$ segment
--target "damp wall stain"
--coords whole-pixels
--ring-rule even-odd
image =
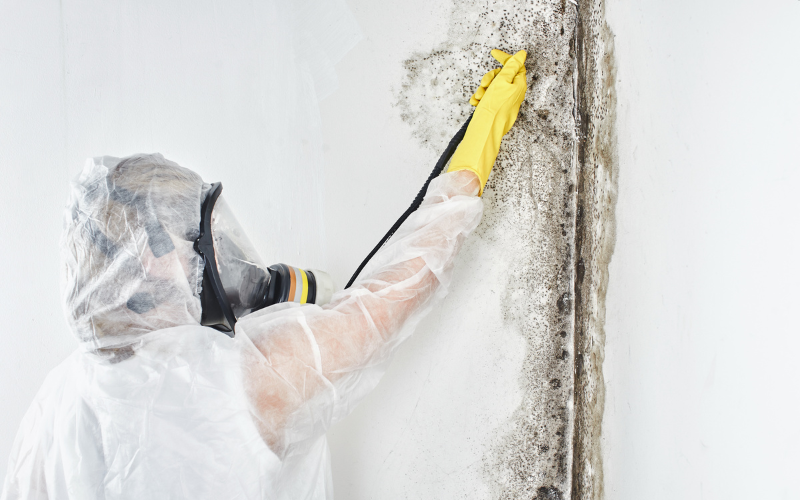
[[[602,458],[600,444],[605,396],[605,388],[602,370],[605,339],[605,303],[609,277],[608,270],[615,243],[615,211],[618,181],[618,161],[616,131],[616,68],[614,58],[613,35],[605,21],[605,6],[603,0],[587,0],[580,4],[576,34],[577,96],[576,121],[578,129],[577,162],[579,166],[577,185],[575,307],[574,355],[575,365],[575,400],[572,483],[572,500],[598,500],[604,498]]]
[[[396,104],[418,141],[439,153],[472,110],[467,101],[484,73],[498,65],[488,54],[495,47],[512,53],[525,48],[528,91],[515,125],[505,139],[484,194],[485,215],[475,237],[499,246],[512,258],[505,288],[504,326],[525,338],[526,352],[519,379],[522,402],[506,424],[495,430],[492,446],[483,458],[483,475],[495,499],[539,499],[600,498],[581,494],[602,491],[602,469],[599,460],[599,434],[602,412],[602,324],[607,268],[613,246],[613,209],[616,178],[612,113],[608,111],[608,93],[613,94],[613,77],[607,81],[598,76],[579,75],[579,71],[595,71],[611,59],[604,60],[602,2],[578,5],[571,0],[493,1],[466,0],[453,5],[447,41],[427,52],[413,54],[403,63],[407,74],[396,92]],[[590,122],[595,119],[606,122],[595,127]],[[595,37],[587,45],[585,36]]]

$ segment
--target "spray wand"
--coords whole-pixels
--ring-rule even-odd
[[[350,287],[357,278],[363,269],[380,248],[384,246],[387,242],[411,214],[417,210],[421,204],[427,191],[430,182],[436,177],[441,174],[445,166],[452,156],[465,135],[466,130],[472,118],[472,113],[452,138],[437,162],[433,170],[409,207],[400,217],[361,263],[345,287],[345,289]]]

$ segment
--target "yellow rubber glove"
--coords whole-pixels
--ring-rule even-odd
[[[476,109],[462,141],[453,156],[447,171],[470,170],[477,174],[481,183],[480,196],[484,187],[498,154],[502,137],[510,130],[516,119],[527,88],[524,63],[527,55],[523,49],[512,56],[495,48],[490,54],[503,66],[485,74],[475,94],[471,97],[470,102]]]

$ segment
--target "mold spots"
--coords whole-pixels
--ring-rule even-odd
[[[548,487],[541,487],[537,489],[537,493],[533,500],[563,500],[562,492],[554,486],[550,486]]]
[[[615,124],[616,96],[614,86],[616,79],[613,52],[613,36],[605,22],[603,0],[581,1],[576,41],[572,48],[576,53],[578,102],[576,112],[581,140],[578,145],[577,156],[580,167],[577,183],[576,247],[575,314],[576,319],[574,340],[575,360],[575,378],[574,385],[575,403],[572,476],[572,499],[603,499],[603,467],[600,449],[600,436],[605,394],[603,377],[605,298],[608,281],[608,266],[613,252],[615,236],[614,217],[618,176],[617,169]]]
[[[562,499],[562,491],[570,491],[571,479],[573,364],[565,343],[573,341],[567,332],[574,332],[573,301],[577,162],[574,157],[577,144],[575,113],[575,66],[573,43],[577,20],[576,5],[566,0],[527,0],[523,2],[465,0],[454,3],[446,42],[425,52],[413,54],[404,62],[405,76],[395,94],[400,116],[410,125],[413,136],[437,155],[473,109],[467,102],[484,73],[498,65],[488,52],[495,47],[512,53],[525,48],[528,90],[515,125],[505,139],[484,193],[485,214],[475,236],[495,246],[514,262],[505,288],[505,327],[523,336],[528,346],[518,382],[523,401],[505,425],[497,429],[490,451],[484,456],[484,475],[496,499]]]
[[[570,303],[570,297],[569,293],[563,293],[558,299],[556,303],[559,313],[563,313],[569,311]]]

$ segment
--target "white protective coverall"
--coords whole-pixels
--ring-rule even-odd
[[[81,348],[50,373],[22,422],[11,455],[1,499],[133,499],[156,498],[317,499],[332,498],[330,459],[325,434],[332,424],[345,416],[378,382],[398,345],[412,333],[419,320],[446,294],[454,259],[464,239],[479,223],[482,211],[478,179],[471,171],[448,173],[432,181],[423,204],[374,258],[353,287],[336,294],[328,305],[277,304],[244,317],[237,323],[234,338],[199,324],[202,262],[192,245],[199,232],[201,202],[209,187],[198,175],[155,154],[121,159],[106,157],[90,160],[74,184],[63,237],[66,316]]]

